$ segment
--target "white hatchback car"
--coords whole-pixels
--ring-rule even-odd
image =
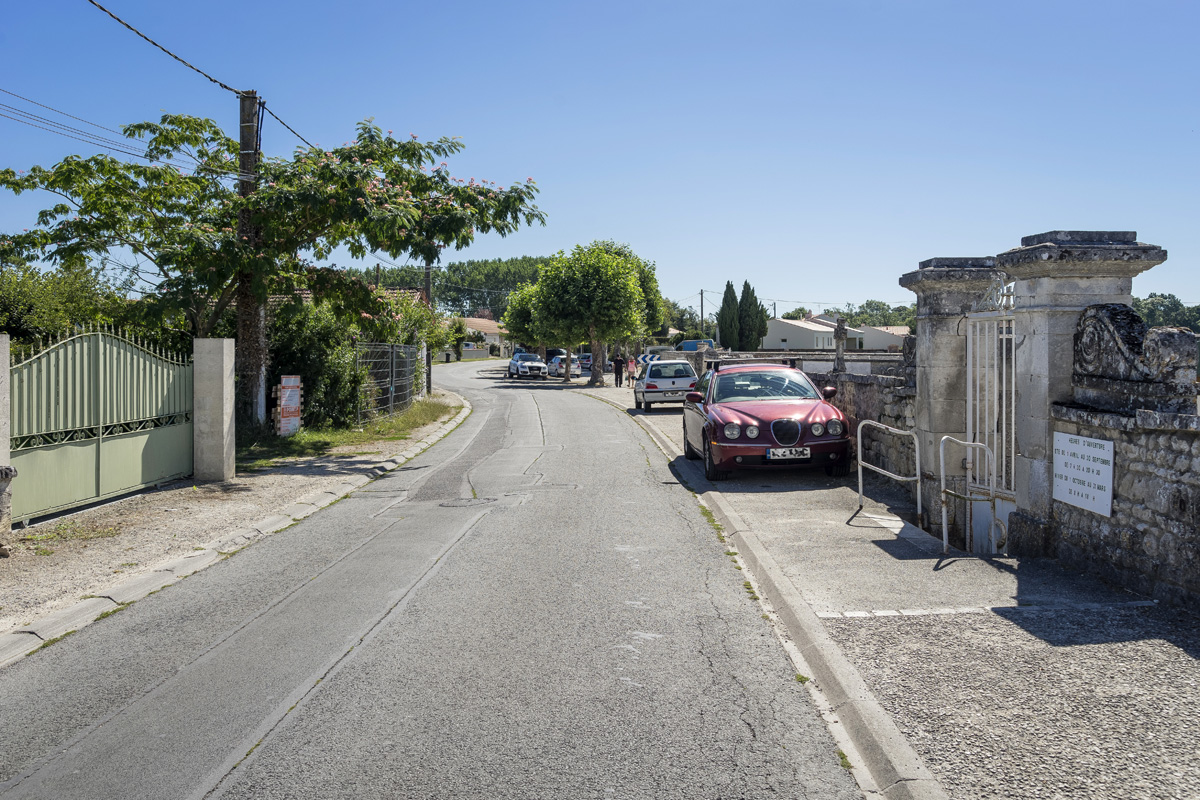
[[[685,360],[659,360],[643,364],[633,384],[635,407],[649,412],[655,403],[683,403],[686,394],[695,388],[697,377],[690,362]]]
[[[564,377],[566,372],[566,359],[562,356],[556,356],[550,360],[548,367],[548,374],[552,377]],[[571,377],[581,377],[582,373],[578,360],[572,357],[571,366]]]

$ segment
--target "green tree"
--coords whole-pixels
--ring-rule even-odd
[[[1186,306],[1174,294],[1164,294],[1152,293],[1145,299],[1134,298],[1133,307],[1149,327],[1184,327],[1200,333],[1200,306]]]
[[[739,331],[739,342],[742,350],[758,350],[767,331],[768,314],[765,308],[757,299],[756,292],[746,280],[743,285],[738,307]]]
[[[717,323],[719,343],[724,347],[732,351],[737,351],[740,346],[740,322],[738,298],[731,281],[727,281],[720,309],[717,315]]]
[[[397,140],[368,121],[358,124],[358,138],[342,147],[298,149],[290,159],[265,159],[258,191],[243,199],[221,180],[234,176],[238,145],[210,120],[168,114],[159,122],[125,126],[127,137],[146,140],[147,165],[127,163],[108,156],[70,157],[49,170],[34,166],[27,174],[0,169],[0,185],[18,193],[36,189],[56,193],[63,201],[39,214],[37,230],[0,239],[0,257],[34,255],[57,262],[92,254],[112,259],[113,253],[132,252],[133,264],[125,264],[137,278],[155,285],[157,298],[166,310],[181,308],[198,335],[207,335],[230,304],[237,302],[240,403],[245,417],[260,423],[265,417],[267,340],[265,305],[268,297],[307,289],[333,302],[332,309],[347,318],[381,309],[381,295],[342,270],[313,265],[343,245],[357,259],[372,251],[414,256],[426,264],[436,263],[443,248],[465,248],[479,232],[510,233],[522,225],[545,220],[531,201],[537,190],[532,180],[505,186],[454,177],[443,160],[464,148],[456,139]],[[180,160],[196,165],[187,175],[171,163]],[[249,224],[250,236],[237,234],[239,219]]]
[[[462,357],[462,348],[463,342],[467,340],[469,335],[464,318],[458,317],[451,319],[448,329],[448,336],[451,347],[455,355],[456,361],[461,361]]]
[[[9,334],[14,342],[29,343],[37,339],[59,335],[81,324],[121,322],[120,315],[125,302],[118,291],[97,268],[88,263],[72,262],[47,270],[16,260],[0,266],[0,330]]]
[[[801,320],[809,316],[811,312],[808,308],[801,306],[782,314],[781,318],[789,320]]]
[[[606,355],[605,342],[624,339],[633,336],[645,326],[646,300],[642,293],[643,263],[626,246],[598,240],[586,246],[576,246],[568,256],[560,252],[543,266],[537,283],[533,305],[534,329],[543,333],[544,338],[571,343],[585,340],[590,341],[594,367],[591,373],[590,385],[604,385],[603,366]],[[569,370],[564,379],[569,382]]]
[[[270,375],[272,384],[277,384],[281,375],[300,375],[304,385],[302,412],[303,425],[310,428],[345,427],[355,424],[366,381],[366,369],[358,364],[353,338],[358,332],[357,326],[348,326],[326,306],[303,305],[292,313],[273,315],[270,327],[271,368]]]

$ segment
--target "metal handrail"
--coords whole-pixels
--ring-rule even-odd
[[[989,527],[989,539],[993,554],[999,547],[1007,545],[1007,530],[1005,524],[996,515],[996,463],[992,450],[985,444],[960,440],[948,435],[941,438],[939,448],[940,493],[943,539],[943,554],[949,553],[948,529],[948,497],[955,497],[969,502],[985,499],[976,495],[959,493],[946,489],[945,462],[945,443],[950,441],[968,448],[980,448],[986,453],[989,480],[987,499],[991,506],[991,523]],[[995,525],[1001,526],[1002,538],[998,543],[995,537]],[[971,548],[971,531],[967,530],[968,552]]]
[[[857,440],[859,495],[859,509],[863,509],[863,476],[862,471],[864,467],[886,476],[902,482],[917,482],[917,517],[919,521],[922,517],[922,502],[919,442],[917,435],[912,431],[904,431],[872,420],[865,420],[858,423]],[[914,446],[916,475],[911,477],[896,475],[877,466],[863,463],[862,431],[864,426],[876,427],[897,435],[912,437]]]

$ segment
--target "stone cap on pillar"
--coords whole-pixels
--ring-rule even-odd
[[[899,278],[899,285],[917,293],[917,317],[924,317],[934,315],[958,316],[972,309],[975,303],[995,284],[1004,280],[1004,273],[995,266],[995,257],[936,257],[920,262],[917,270],[906,273]]]
[[[1020,247],[999,254],[996,258],[997,265],[1015,279],[1023,280],[1047,277],[1133,277],[1167,260],[1167,252],[1160,246],[1138,242],[1134,231],[1051,231],[1022,238]]]

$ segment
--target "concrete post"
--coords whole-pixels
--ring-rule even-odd
[[[1021,247],[997,255],[996,262],[1015,282],[1014,326],[1016,382],[1016,454],[1014,474],[1018,510],[1010,516],[1010,552],[1033,555],[1052,554],[1050,532],[1053,453],[1051,405],[1072,400],[1072,376],[1074,361],[1074,336],[1080,315],[1087,306],[1102,303],[1132,304],[1132,277],[1166,260],[1167,252],[1158,246],[1136,242],[1136,232],[1108,231],[1055,231],[1021,238]]]
[[[194,339],[193,383],[194,387],[193,421],[194,441],[194,478],[204,481],[229,481],[235,476],[234,376],[234,339]]]
[[[0,556],[7,557],[9,553],[11,526],[11,483],[18,473],[10,464],[11,453],[10,448],[10,381],[11,375],[10,334],[0,332]]]
[[[939,444],[943,435],[965,440],[967,415],[966,329],[963,319],[991,286],[1003,277],[992,257],[977,258],[935,258],[920,262],[919,269],[901,276],[899,284],[917,294],[915,363],[916,381],[915,429],[921,450],[922,474],[922,501],[930,524],[940,530]],[[964,451],[960,448],[947,448],[946,474],[959,492],[965,488]],[[957,513],[951,516],[949,528],[960,533],[965,514]],[[960,504],[950,506],[953,512]]]

